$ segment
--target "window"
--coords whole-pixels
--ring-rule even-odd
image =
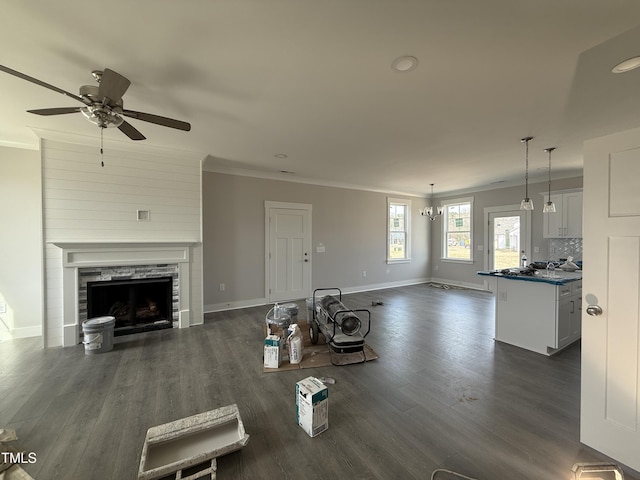
[[[409,200],[387,198],[388,205],[387,228],[387,263],[395,263],[408,262],[411,260],[410,253],[410,226],[411,220],[410,216],[411,208],[411,201]]]
[[[472,213],[473,202],[473,198],[467,198],[448,201],[443,205],[443,259],[455,261],[473,261],[473,250],[472,225],[473,211]]]

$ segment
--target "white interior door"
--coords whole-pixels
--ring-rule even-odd
[[[304,204],[291,204],[272,202],[265,202],[266,232],[266,297],[269,302],[277,302],[311,297],[311,206]]]
[[[584,177],[584,259],[582,328],[581,441],[636,470],[640,470],[640,196],[637,191],[640,178],[640,129],[637,129],[585,142]]]

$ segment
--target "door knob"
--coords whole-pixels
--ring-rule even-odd
[[[603,312],[602,308],[598,305],[589,305],[586,310],[587,314],[591,316],[597,316],[602,314]]]

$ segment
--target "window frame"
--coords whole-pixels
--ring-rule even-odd
[[[474,264],[474,228],[473,224],[474,210],[474,197],[461,197],[440,202],[443,211],[442,218],[442,237],[441,260],[443,262],[470,264]],[[464,259],[448,257],[447,233],[449,233],[448,226],[449,207],[460,205],[469,203],[469,244],[469,259]]]
[[[411,257],[411,200],[398,198],[387,197],[387,202],[386,225],[387,229],[386,234],[386,263],[390,264],[411,263]],[[404,206],[405,210],[404,235],[405,233],[405,256],[402,258],[391,258],[391,236],[392,232],[391,227],[391,208],[393,205]]]

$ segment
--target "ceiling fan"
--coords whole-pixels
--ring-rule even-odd
[[[82,113],[87,119],[101,128],[116,127],[132,140],[144,140],[146,137],[129,123],[122,118],[123,116],[189,132],[192,126],[186,122],[147,113],[124,109],[122,97],[132,83],[126,78],[111,69],[95,70],[91,73],[99,85],[85,85],[80,87],[78,96],[76,95],[0,64],[0,70],[17,77],[67,96],[81,102],[85,106],[28,110],[29,113],[47,116],[74,113]]]

